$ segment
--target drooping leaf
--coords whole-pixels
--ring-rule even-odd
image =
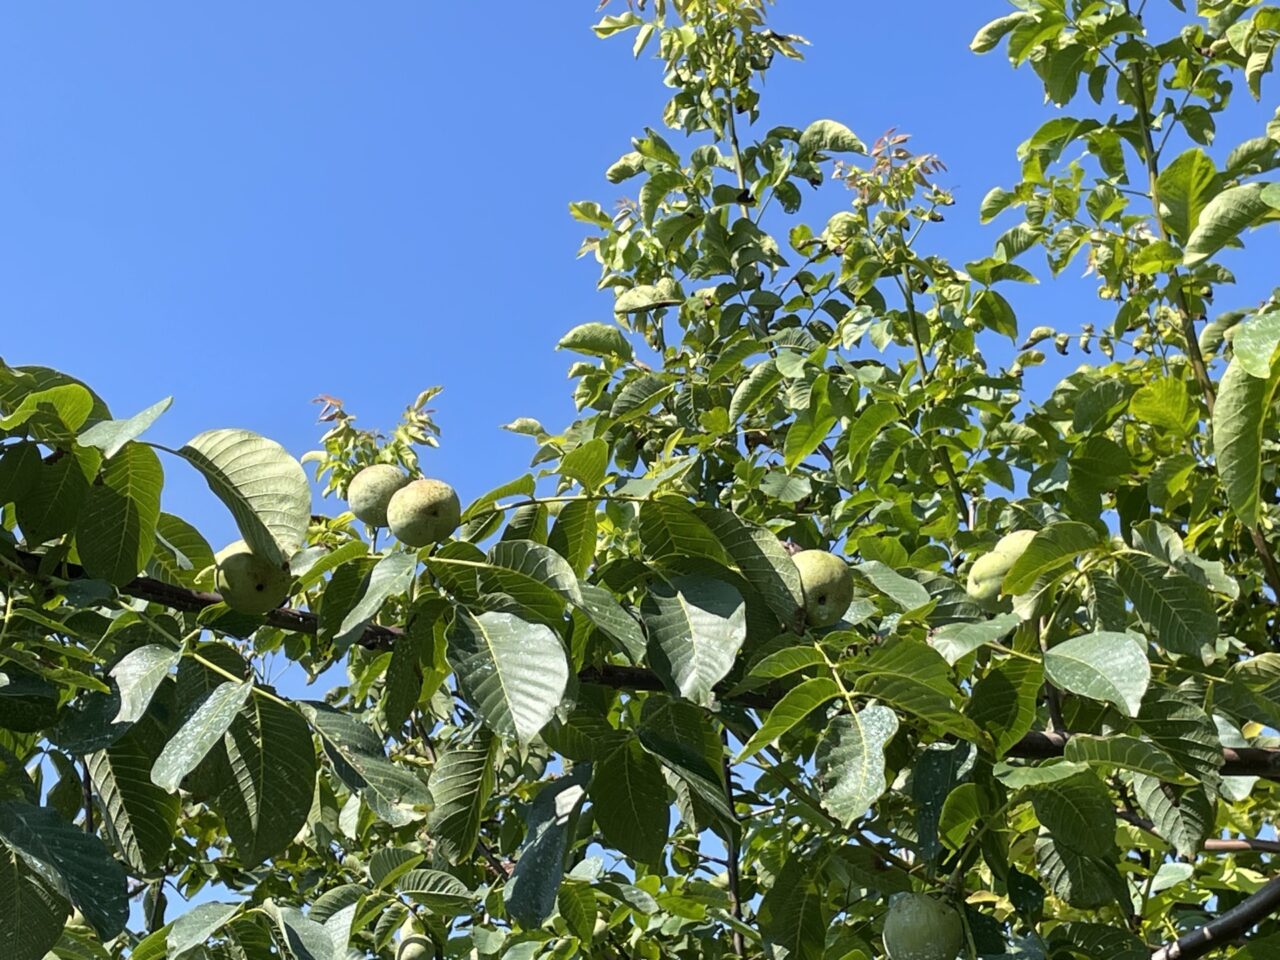
[[[534,738],[551,718],[564,693],[569,673],[565,652],[557,635],[548,626],[528,622],[507,613],[484,612],[476,616],[460,610],[449,636],[449,660],[455,671],[461,691],[490,729],[499,735],[526,742]]]
[[[1234,240],[1246,229],[1257,223],[1272,210],[1263,195],[1265,184],[1253,182],[1227,188],[1217,194],[1204,206],[1195,229],[1191,232],[1185,247],[1184,262],[1189,266],[1196,266]]]
[[[312,804],[318,764],[309,726],[297,710],[261,694],[248,699],[223,736],[192,774],[192,789],[222,817],[241,864],[255,866],[285,849],[305,823]]]
[[[252,693],[252,683],[228,682],[217,686],[169,740],[151,768],[151,780],[164,791],[172,793],[177,791],[183,780],[221,740]]]
[[[9,856],[0,858],[0,886],[7,885],[24,906],[47,918],[58,914],[56,897],[47,895],[45,888],[77,907],[103,940],[110,940],[123,929],[128,916],[127,883],[124,867],[113,858],[101,840],[66,821],[51,809],[16,801],[0,801],[0,849],[7,848]],[[31,917],[17,917],[17,922],[26,928],[8,938],[18,944],[39,937],[39,932],[25,926]],[[7,909],[0,916],[0,924],[6,924]],[[38,881],[30,871],[33,866],[38,873]],[[25,863],[21,868],[17,862],[19,856]],[[33,884],[45,889],[35,890]]]
[[[589,792],[596,821],[609,844],[627,855],[645,863],[656,863],[661,857],[669,832],[669,809],[666,784],[658,761],[633,738],[628,738],[614,750],[592,764],[593,769]]]
[[[139,720],[146,711],[156,691],[180,660],[181,652],[164,646],[149,644],[133,649],[111,669],[109,675],[115,680],[120,699],[120,708],[115,718],[116,723],[133,723]]]
[[[1122,551],[1115,556],[1117,581],[1143,621],[1151,627],[1159,643],[1171,652],[1196,655],[1202,648],[1213,645],[1218,632],[1218,622],[1213,599],[1206,588],[1185,574],[1154,557],[1134,551]]]
[[[137,873],[147,873],[164,863],[169,855],[180,812],[180,801],[177,796],[155,785],[148,773],[164,746],[169,732],[153,712],[140,719],[118,741],[86,758],[90,779],[99,796],[103,819],[123,859]]]
[[[698,703],[708,704],[714,686],[727,675],[746,636],[745,604],[737,591],[729,583],[704,577],[674,576],[670,580],[654,583],[641,608],[649,633],[649,655],[654,667],[675,692]]]
[[[280,444],[246,430],[220,429],[199,434],[177,451],[202,473],[211,489],[229,509],[243,537],[253,552],[274,564],[281,563],[295,552],[305,540],[311,512],[311,492],[304,469]]]
[[[1252,376],[1239,359],[1233,359],[1220,383],[1213,415],[1213,434],[1216,465],[1230,506],[1242,523],[1249,527],[1257,526],[1261,509],[1259,495],[1262,478],[1262,449],[1265,432],[1280,383],[1280,366],[1265,379]]]
[[[1011,658],[994,665],[974,687],[966,707],[966,714],[993,738],[996,757],[1004,756],[1032,727],[1036,719],[1037,704],[1043,682],[1043,670],[1040,662]]]
[[[438,759],[428,784],[434,806],[428,818],[428,829],[441,853],[451,862],[458,863],[469,857],[475,847],[484,810],[494,787],[494,764],[498,741],[488,733],[481,733],[472,744],[451,748]]]
[[[864,708],[855,714],[841,714],[831,721],[819,742],[815,760],[822,789],[821,800],[823,807],[833,816],[847,826],[864,814],[886,789],[884,766],[884,748],[897,731],[898,721],[893,711],[887,707],[872,705]]]
[[[564,871],[565,853],[572,826],[585,795],[584,785],[590,775],[590,764],[575,767],[571,775],[543,787],[530,806],[527,818],[527,833],[512,874],[504,888],[504,900],[508,913],[528,929],[544,925],[554,911]]]
[[[793,852],[777,875],[772,886],[762,899],[757,916],[761,932],[766,941],[785,949],[787,957],[797,960],[823,960],[827,929],[827,915],[822,877],[826,856],[825,850],[814,857]]]

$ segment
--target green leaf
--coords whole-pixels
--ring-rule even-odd
[[[914,714],[929,723],[967,739],[977,739],[980,735],[977,726],[957,709],[956,701],[958,693],[950,679],[950,670],[942,656],[922,641],[904,638],[895,638],[876,648],[865,658],[853,662],[852,667],[860,672],[854,684],[857,693],[873,696],[896,708],[901,713]]]
[[[412,900],[425,906],[434,912],[446,914],[455,914],[463,912],[470,908],[476,896],[458,879],[442,871],[430,869],[418,869],[409,872],[397,884],[397,889]]]
[[[508,914],[528,929],[542,927],[553,914],[564,870],[565,852],[579,808],[585,795],[583,784],[591,771],[587,765],[575,767],[571,775],[544,786],[530,805],[526,818],[527,832],[514,869],[504,888],[503,895]]]
[[[368,624],[372,622],[388,598],[406,593],[413,582],[417,566],[416,555],[409,553],[391,553],[378,560],[369,575],[367,585],[359,600],[345,615],[333,638],[333,644],[343,651],[362,634]]]
[[[623,607],[609,590],[594,584],[580,583],[580,590],[582,597],[580,608],[600,631],[613,642],[616,647],[634,663],[640,663],[645,656],[647,640],[638,620]]]
[[[768,653],[752,665],[747,678],[754,680],[768,680],[777,679],[811,667],[822,666],[827,662],[821,652],[811,646],[791,646],[791,640],[788,636],[784,641],[789,645]]]
[[[1280,309],[1268,309],[1257,313],[1233,329],[1232,344],[1234,362],[1238,362],[1251,376],[1266,380],[1270,377],[1277,347],[1280,343]]]
[[[1044,667],[1047,678],[1062,689],[1092,699],[1112,703],[1127,716],[1136,716],[1150,680],[1150,664],[1142,642],[1131,634],[1102,631],[1071,639],[1051,648],[1044,656]]]
[[[1187,419],[1192,406],[1185,382],[1179,377],[1161,377],[1144,385],[1130,399],[1129,408],[1132,415],[1144,422],[1179,435],[1184,435],[1188,428]]]
[[[1054,927],[1049,936],[1049,942],[1054,958],[1064,951],[1066,956],[1077,955],[1104,960],[1149,960],[1150,951],[1139,937],[1121,927],[1076,921],[1070,921]]]
[[[666,784],[657,760],[642,748],[638,740],[629,737],[616,749],[594,763],[589,791],[595,818],[608,843],[626,855],[643,863],[654,864],[660,860],[667,840],[669,823],[669,807]]]
[[[727,565],[728,558],[719,538],[713,533],[708,523],[682,503],[669,500],[649,500],[639,505],[638,532],[645,556],[652,560],[693,556],[708,558]]]
[[[123,585],[138,575],[151,557],[155,542],[155,530],[159,517],[163,473],[157,454],[147,446],[130,442],[114,457],[106,462],[96,483],[91,488],[79,516],[76,531],[76,544],[83,566],[90,575],[117,585]]]
[[[1005,15],[987,23],[976,33],[970,43],[970,49],[977,54],[985,53],[995,48],[1003,37],[1022,24],[1033,20],[1032,15],[1024,12],[1018,12]]]
[[[1053,837],[1055,844],[1065,846],[1078,853],[1103,860],[1113,859],[1116,853],[1114,806],[1105,786],[1093,773],[1088,772],[1036,787],[1030,795],[1037,818]]]
[[[378,848],[369,860],[368,868],[369,878],[377,889],[384,889],[395,883],[403,875],[421,864],[425,858],[425,854],[407,848],[386,846]]]
[[[275,929],[274,939],[281,953],[297,960],[341,960],[334,952],[332,938],[322,925],[310,919],[295,907],[277,905],[272,899],[267,899],[262,907],[263,912],[274,921]]]
[[[585,576],[595,559],[598,531],[596,502],[589,500],[575,500],[564,505],[557,514],[548,539],[548,545],[568,561],[570,567],[577,577]]]
[[[1204,261],[1233,241],[1247,228],[1258,223],[1273,210],[1263,197],[1264,183],[1252,182],[1228,188],[1217,194],[1204,206],[1198,224],[1191,233],[1185,246],[1184,263],[1188,266],[1194,266]]]
[[[1205,647],[1212,647],[1218,634],[1218,621],[1212,596],[1205,587],[1177,569],[1150,555],[1134,551],[1120,551],[1115,556],[1117,581],[1143,621],[1151,627],[1159,643],[1172,653],[1196,655]]]
[[[1064,759],[1075,762],[1086,762],[1096,766],[1131,770],[1169,782],[1179,783],[1189,781],[1188,777],[1183,773],[1168,754],[1151,742],[1125,735],[1092,736],[1083,734],[1074,734],[1068,741],[1064,750]]]
[[[176,516],[161,512],[155,526],[155,545],[150,564],[150,576],[178,586],[193,587],[199,573],[214,564],[214,554],[208,543],[195,527]]]
[[[773,359],[767,359],[752,367],[746,377],[739,382],[732,396],[729,409],[730,423],[736,423],[745,415],[754,411],[758,403],[781,383],[782,375]]]
[[[626,382],[618,392],[611,409],[611,415],[617,423],[623,423],[646,414],[661,400],[674,389],[674,385],[656,374],[643,374]]]
[[[761,933],[766,941],[783,949],[788,960],[823,960],[827,931],[826,886],[823,882],[823,873],[828,855],[824,849],[815,854],[792,851],[760,903],[757,918]]]
[[[939,838],[952,850],[958,850],[962,847],[970,832],[983,816],[978,786],[970,781],[955,787],[945,798],[938,823]]]
[[[0,802],[0,848],[7,848],[9,857],[0,857],[0,889],[7,885],[23,906],[36,908],[36,915],[46,920],[57,915],[56,899],[44,892],[31,889],[34,881],[78,908],[103,941],[110,940],[123,930],[128,914],[127,883],[124,867],[113,858],[101,840],[64,820],[53,810],[20,802]],[[7,937],[16,944],[39,934],[28,927]],[[11,907],[7,905],[0,917],[0,924],[8,925]],[[41,878],[37,882],[26,868],[34,868]],[[18,924],[24,924],[28,918],[18,917]],[[22,868],[18,867],[18,858],[25,862]],[[7,938],[0,933],[0,944]]]
[[[554,626],[561,621],[566,602],[581,603],[582,597],[577,577],[567,561],[550,547],[528,540],[503,540],[494,545],[488,556],[489,565],[479,570],[479,581],[483,591],[507,594],[534,619]]]
[[[71,908],[53,883],[0,839],[0,900],[6,907],[0,914],[0,954],[13,960],[41,960],[59,939]]]
[[[133,871],[142,874],[148,873],[163,864],[169,855],[181,808],[179,797],[156,786],[150,779],[149,771],[167,741],[169,731],[153,712],[141,718],[117,741],[105,749],[86,757],[89,775],[98,793],[103,819],[120,854]]]
[[[609,458],[609,446],[605,440],[597,438],[578,445],[561,459],[560,472],[565,478],[578,481],[586,492],[596,492],[604,482]]]
[[[673,280],[663,278],[656,285],[642,284],[626,290],[617,297],[614,304],[614,314],[631,314],[644,312],[658,308],[677,306],[683,303],[685,299],[678,286]]]
[[[1035,850],[1037,875],[1049,891],[1072,906],[1082,909],[1096,909],[1116,902],[1129,903],[1129,892],[1111,859],[1101,859],[1082,854],[1050,836],[1042,836],[1036,840]],[[1108,836],[1115,834],[1113,826]]]
[[[317,773],[317,760],[309,726],[295,709],[263,696],[253,696],[247,702],[223,736],[191,775],[192,791],[222,817],[240,863],[246,867],[254,867],[285,849],[305,823],[311,808]]]
[[[181,652],[167,647],[152,644],[136,648],[126,655],[108,673],[116,682],[120,698],[120,709],[114,720],[118,723],[133,723],[139,720],[146,711],[155,693],[181,658]]]
[[[194,906],[176,919],[168,934],[167,957],[180,958],[186,952],[204,944],[209,938],[223,929],[226,922],[239,912],[240,905],[232,903],[206,902]]]
[[[78,445],[97,448],[108,461],[127,444],[140,436],[171,406],[173,398],[167,397],[126,420],[104,420],[96,423],[82,431],[77,439]]]
[[[564,650],[556,633],[545,625],[531,623],[507,613],[486,612],[476,616],[460,609],[449,635],[449,660],[454,669],[461,692],[489,728],[499,735],[527,742],[535,738],[553,715],[565,692],[569,671]]]
[[[841,695],[839,688],[830,677],[818,677],[806,680],[789,690],[770,711],[765,720],[740,751],[735,759],[736,764],[744,761],[789,731],[816,710]]]
[[[1016,628],[1021,621],[1015,614],[1007,613],[983,622],[958,622],[945,624],[932,632],[929,637],[929,644],[944,657],[949,665],[954,666],[957,661],[987,643],[995,643]]]
[[[361,791],[365,799],[380,817],[401,827],[414,819],[406,808],[425,807],[431,803],[431,796],[425,784],[415,775],[387,759],[382,738],[368,726],[352,716],[319,702],[308,702],[301,705],[304,714],[320,736],[326,753],[340,779],[352,789]]]
[[[815,759],[821,791],[820,799],[823,807],[846,827],[866,813],[885,790],[884,749],[898,730],[898,720],[893,710],[883,706],[873,705],[865,707],[855,715],[842,714],[833,719],[819,741]]]
[[[714,827],[723,838],[735,835],[738,828],[736,814],[728,802],[723,761],[724,746],[706,711],[686,701],[659,694],[653,694],[645,698],[638,734],[641,744],[690,790],[698,803],[709,811]]]
[[[28,393],[12,413],[0,419],[0,431],[13,431],[25,425],[31,435],[40,440],[61,440],[71,437],[82,426],[92,411],[94,403],[91,393],[82,385],[67,383]]]
[[[1152,822],[1156,833],[1170,844],[1178,855],[1190,858],[1196,855],[1215,824],[1215,805],[1202,786],[1177,787],[1171,786],[1154,777],[1136,773],[1133,778],[1134,795],[1140,808]]]
[[[632,356],[632,348],[620,329],[615,325],[598,322],[590,322],[575,327],[563,336],[557,345],[557,349],[569,350],[580,354],[629,360]]]
[[[1214,722],[1200,705],[1184,694],[1174,690],[1157,686],[1150,689],[1144,698],[1137,720],[1137,725],[1150,739],[1176,762],[1181,769],[1197,779],[1212,783],[1217,781],[1219,769],[1224,761],[1221,745]]]
[[[243,537],[253,552],[274,564],[286,561],[305,541],[311,513],[311,493],[304,469],[280,444],[246,430],[220,429],[199,434],[177,451],[203,474],[210,488],[229,509]]]
[[[866,147],[862,142],[848,127],[834,120],[825,119],[814,121],[807,126],[799,138],[799,148],[801,152],[810,154],[818,152],[831,153],[847,153],[866,154]]]
[[[861,576],[870,582],[877,592],[889,598],[904,611],[917,610],[929,603],[931,599],[927,589],[918,581],[902,575],[887,565],[878,561],[867,561],[854,566],[854,570]]]
[[[654,668],[672,690],[684,697],[704,705],[710,703],[713,687],[728,674],[746,637],[746,607],[737,590],[722,581],[703,577],[675,576],[668,580],[655,583],[643,601],[642,612],[649,635],[649,658]]]
[[[567,881],[561,884],[557,899],[557,905],[559,912],[571,934],[579,939],[589,950],[594,938],[594,929],[598,914],[598,906],[595,893],[588,884],[574,881]]]
[[[97,453],[92,451],[78,451],[51,461],[42,461],[29,491],[15,503],[16,519],[28,543],[42,543],[70,532],[75,528],[81,509],[90,492],[90,482],[97,470]]]
[[[1213,415],[1214,452],[1218,471],[1230,506],[1242,523],[1251,528],[1257,527],[1262,510],[1259,491],[1262,479],[1262,452],[1263,440],[1280,381],[1280,366],[1265,379],[1251,376],[1239,359],[1233,359],[1220,383]]]
[[[695,508],[695,514],[719,541],[746,581],[759,592],[784,628],[798,632],[803,630],[803,592],[798,570],[777,536],[766,528],[742,519],[730,511],[708,507]]]
[[[811,391],[809,404],[788,428],[784,442],[784,465],[788,471],[792,471],[821,445],[834,427],[838,419],[831,405],[828,392],[828,377],[824,374],[815,378]]]
[[[1037,765],[1015,766],[1003,761],[993,766],[993,775],[1010,790],[1017,790],[1029,787],[1037,787],[1066,780],[1080,774],[1089,772],[1089,767],[1085,764],[1054,759]]]
[[[252,684],[247,682],[225,682],[216,687],[172,736],[154,763],[151,772],[152,781],[165,792],[176,792],[186,776],[195,769],[229,729],[237,714],[252,693]]]
[[[1032,727],[1036,718],[1038,700],[1043,682],[1043,670],[1039,662],[1011,658],[994,665],[974,687],[965,709],[966,714],[991,736],[995,744],[995,755],[1002,758]]]
[[[476,843],[485,807],[493,791],[495,781],[494,764],[499,741],[484,731],[471,743],[450,748],[440,757],[432,771],[429,784],[433,807],[428,819],[428,830],[441,854],[452,863],[458,863],[470,858]]]
[[[1013,595],[1025,593],[1042,577],[1051,577],[1070,567],[1078,556],[1099,546],[1099,536],[1089,524],[1072,521],[1053,523],[1039,531],[1005,574],[1002,588],[1005,593]]]
[[[1164,225],[1175,238],[1184,243],[1192,234],[1200,222],[1201,214],[1213,196],[1218,183],[1218,174],[1213,160],[1200,148],[1194,147],[1185,151],[1163,170],[1158,179],[1158,189]]]

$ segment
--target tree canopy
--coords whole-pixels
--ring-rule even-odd
[[[662,63],[666,130],[644,129],[606,173],[619,196],[570,204],[613,303],[613,320],[578,324],[561,337],[579,417],[560,431],[523,417],[505,427],[532,440],[531,470],[461,508],[455,531],[414,548],[358,520],[341,500],[362,468],[386,463],[401,480],[431,474],[434,387],[418,395],[389,434],[361,429],[341,402],[326,399],[319,447],[301,458],[247,429],[211,428],[174,451],[144,439],[170,400],[120,419],[87,383],[45,366],[0,366],[0,955],[9,960],[345,960],[359,958],[711,958],[952,960],[950,955],[1063,960],[1280,956],[1277,789],[1280,772],[1280,570],[1276,558],[1280,299],[1233,305],[1226,255],[1280,222],[1280,116],[1225,152],[1213,144],[1216,122],[1238,96],[1264,97],[1280,29],[1280,6],[1249,0],[1169,0],[1185,21],[1169,36],[1153,36],[1130,0],[1020,0],[970,43],[1033,71],[1053,109],[1018,149],[1022,177],[987,193],[979,216],[1002,225],[989,252],[957,265],[929,250],[933,226],[953,205],[942,160],[896,133],[865,141],[841,120],[807,117],[766,129],[758,120],[765,75],[807,43],[767,23],[765,0],[649,0],[610,10],[594,27]],[[1007,294],[1041,259],[1052,279],[1082,267],[1097,285],[1097,308],[1072,329],[1021,325]],[[161,504],[165,470],[197,470],[231,513],[244,541],[235,562]],[[273,688],[271,666],[282,663],[339,684],[303,702]]]

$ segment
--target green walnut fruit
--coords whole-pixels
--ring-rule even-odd
[[[882,935],[886,956],[891,960],[955,960],[964,943],[963,925],[959,913],[955,909],[924,894],[902,894],[893,901],[885,921]]]
[[[995,599],[999,594],[1005,575],[1025,550],[1038,531],[1032,530],[1019,530],[1001,537],[992,551],[978,558],[970,569],[966,589],[972,599],[986,602]]]
[[[410,921],[404,924],[400,930],[400,941],[396,955],[397,960],[428,960],[434,956],[431,941],[419,931],[414,923]]]
[[[278,607],[289,595],[292,578],[288,570],[254,554],[242,539],[227,546],[215,556],[217,567],[216,588],[229,608],[241,614],[262,615]]]
[[[848,565],[843,559],[823,550],[812,549],[799,552],[791,558],[799,571],[805,603],[806,620],[811,627],[825,627],[836,623],[848,609],[853,598],[854,586],[852,574]]]
[[[447,483],[434,479],[420,479],[409,483],[393,494],[387,508],[387,522],[393,534],[404,544],[414,547],[421,547],[447,539],[459,525],[461,513],[460,502],[454,489]]]
[[[388,464],[376,464],[364,468],[353,478],[348,486],[347,495],[348,506],[357,518],[370,526],[383,527],[387,526],[387,509],[392,496],[412,480],[398,467]]]

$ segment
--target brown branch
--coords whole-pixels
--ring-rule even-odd
[[[160,604],[176,610],[197,611],[221,602],[219,594],[196,591],[143,576],[134,579],[118,589],[125,595]],[[606,663],[598,667],[585,667],[578,674],[580,682],[627,690],[665,690],[660,678],[646,668]],[[1262,748],[1224,748],[1222,774],[1232,776],[1253,776],[1280,781],[1280,749]],[[1061,756],[1069,735],[1053,731],[1033,731],[1025,736],[1008,751],[1008,756],[1025,759],[1047,759]],[[268,625],[299,633],[316,634],[319,620],[313,612],[281,607],[263,617]],[[780,699],[781,693],[768,689],[729,694],[723,686],[719,692],[724,698],[742,706],[758,709],[770,709]],[[386,649],[405,631],[400,626],[370,624],[357,642],[368,649]],[[52,575],[40,570],[41,556],[17,550],[13,555],[25,571],[35,578]],[[82,579],[86,574],[75,564],[65,563],[58,566],[57,577],[66,580]]]
[[[1272,841],[1255,838],[1208,838],[1202,842],[1202,848],[1205,852],[1216,853],[1254,852],[1275,854],[1280,852],[1280,841]],[[1117,810],[1115,814],[1117,818],[1156,836],[1160,836],[1153,822],[1129,811]]]
[[[1216,950],[1246,933],[1260,922],[1280,909],[1280,878],[1274,878],[1257,892],[1215,919],[1153,952],[1150,960],[1194,960]]]

